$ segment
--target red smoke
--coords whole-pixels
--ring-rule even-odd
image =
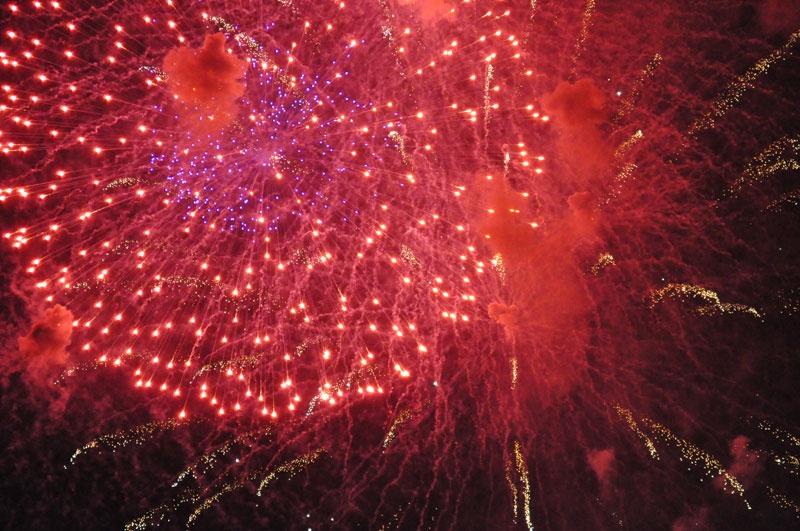
[[[766,0],[758,6],[758,12],[759,22],[763,30],[770,35],[776,35],[787,36],[800,27],[800,3],[795,1],[775,0]]]
[[[202,48],[198,50],[185,47],[174,49],[165,56],[163,70],[167,73],[169,88],[185,106],[181,117],[186,127],[196,134],[206,134],[221,130],[235,120],[237,112],[236,102],[244,93],[245,84],[242,80],[248,67],[247,61],[236,58],[225,50],[226,39],[224,34],[206,35]]]
[[[763,471],[763,459],[756,453],[751,451],[748,447],[750,439],[740,434],[730,442],[730,452],[732,459],[732,463],[727,467],[727,472],[738,480],[743,486],[746,489],[750,488],[753,484],[757,475]],[[725,476],[720,476],[714,479],[714,485],[720,488],[725,488]]]
[[[598,450],[590,450],[587,454],[587,458],[592,469],[595,473],[599,482],[603,485],[605,485],[609,482],[610,477],[613,473],[616,459],[614,450],[611,447],[606,449]]]
[[[423,20],[430,20],[437,19],[450,13],[453,7],[447,0],[400,0],[400,5],[410,5],[416,9]]]
[[[53,366],[61,366],[66,364],[69,355],[66,348],[70,343],[73,324],[73,315],[68,309],[61,305],[57,305],[52,308],[46,310],[43,319],[34,323],[29,333],[25,336],[18,339],[20,356],[19,360],[29,372],[34,374],[44,371]]]
[[[575,252],[582,244],[595,240],[590,195],[585,193],[574,194],[562,201],[560,216],[538,224],[526,197],[513,189],[504,177],[488,179],[478,177],[476,189],[483,210],[475,215],[479,231],[492,251],[498,255],[498,264],[504,275],[502,299],[489,305],[488,310],[490,317],[503,326],[507,336],[521,353],[518,358],[520,365],[530,365],[530,373],[539,375],[547,380],[547,386],[536,386],[552,396],[538,398],[543,401],[567,392],[581,376],[590,303],[585,286],[584,275]]]
[[[613,155],[613,148],[607,140],[605,135],[599,126],[610,118],[611,113],[606,105],[606,97],[602,90],[590,79],[581,79],[574,83],[562,81],[555,88],[552,93],[545,95],[542,100],[543,108],[546,112],[554,117],[553,124],[560,133],[557,144],[562,160],[586,182],[595,180],[607,171]]]
[[[582,377],[592,302],[588,295],[581,253],[597,247],[596,193],[600,191],[611,166],[613,150],[600,127],[610,118],[604,93],[590,80],[581,80],[573,84],[564,81],[543,98],[544,109],[554,117],[553,123],[557,133],[556,147],[563,166],[559,179],[565,184],[563,193],[548,196],[549,203],[542,211],[527,195],[515,190],[505,177],[478,177],[475,202],[481,209],[475,216],[479,232],[498,259],[505,278],[502,299],[489,305],[488,314],[503,327],[519,353],[517,361],[547,381],[546,390],[551,396],[538,398],[545,400],[569,391]],[[544,211],[546,218],[538,219]]]

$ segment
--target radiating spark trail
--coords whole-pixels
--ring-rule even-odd
[[[162,421],[156,421],[141,425],[135,427],[118,433],[103,435],[89,442],[79,449],[74,452],[70,459],[70,463],[74,465],[79,456],[87,453],[91,450],[100,451],[104,449],[116,450],[132,445],[141,445],[153,439],[156,435],[175,430],[190,423],[203,422],[199,420],[179,420],[169,419]]]
[[[654,76],[655,72],[661,64],[663,60],[662,56],[657,52],[642,70],[636,78],[630,90],[621,101],[617,113],[614,117],[614,121],[621,120],[626,116],[635,108],[636,102],[640,97],[643,88],[646,82]],[[641,131],[637,132],[641,135]]]
[[[767,146],[747,164],[742,173],[728,190],[728,194],[734,195],[742,191],[745,186],[752,186],[779,173],[800,170],[800,137],[783,137]]]
[[[572,58],[572,70],[570,76],[573,80],[576,76],[577,64],[583,52],[583,48],[585,41],[589,34],[592,17],[595,9],[595,0],[587,0],[581,19],[581,27],[579,35],[574,47]]]
[[[649,302],[652,308],[666,299],[673,299],[682,302],[696,304],[694,311],[700,315],[712,315],[742,313],[746,313],[760,319],[761,315],[755,308],[742,304],[722,302],[716,292],[696,285],[671,283],[652,291],[648,296]]]
[[[712,103],[712,109],[695,120],[690,126],[687,132],[688,136],[693,137],[706,130],[713,128],[722,117],[739,102],[747,91],[753,88],[757,79],[765,75],[779,62],[784,60],[794,52],[794,48],[800,39],[800,30],[790,36],[785,44],[760,60],[746,72],[728,85],[717,99]]]
[[[677,436],[664,426],[649,419],[642,419],[646,426],[650,428],[653,434],[666,442],[673,444],[681,453],[682,457],[692,465],[701,467],[708,478],[723,478],[724,486],[730,488],[732,492],[740,496],[748,509],[752,509],[748,500],[744,498],[744,487],[740,481],[723,467],[717,458],[704,451],[693,444]]]
[[[257,496],[261,496],[263,491],[267,488],[272,481],[282,474],[286,474],[291,477],[315,462],[319,457],[325,453],[325,449],[317,449],[313,451],[302,455],[296,458],[284,463],[273,469],[266,475],[260,483],[256,492]]]
[[[654,459],[660,459],[655,445],[650,437],[640,429],[634,418],[632,411],[628,410],[617,405],[614,408],[616,412],[627,424],[630,429],[638,436],[642,439],[650,455]]]

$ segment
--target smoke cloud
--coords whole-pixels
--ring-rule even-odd
[[[508,327],[506,332],[513,332],[518,324],[537,323],[553,328],[572,327],[575,315],[586,307],[586,296],[582,288],[582,274],[573,253],[582,243],[594,241],[594,222],[590,208],[592,202],[591,195],[585,192],[576,193],[568,198],[561,218],[548,222],[546,226],[538,226],[525,198],[518,192],[511,189],[505,179],[484,180],[478,188],[485,199],[485,210],[478,222],[480,229],[492,251],[500,255],[506,274],[506,286],[512,300],[507,307],[496,306],[492,311],[494,318]]]
[[[673,522],[671,527],[671,531],[711,531],[715,528],[709,523],[710,515],[710,511],[708,507],[703,507],[697,510],[692,511],[687,514],[683,515]]]
[[[450,13],[453,7],[445,0],[400,0],[401,5],[409,5],[415,8],[424,20],[432,20],[440,18]]]
[[[234,121],[237,113],[237,100],[244,94],[245,84],[242,80],[248,67],[247,61],[235,57],[225,49],[226,39],[224,34],[219,33],[206,36],[202,48],[196,49],[185,47],[174,49],[165,55],[163,69],[167,75],[170,89],[185,106],[180,116],[185,126],[195,133],[200,135],[213,133],[222,129]]]
[[[73,315],[68,309],[61,305],[57,305],[52,308],[45,310],[43,318],[34,323],[27,335],[18,339],[19,347],[19,361],[30,375],[36,376],[46,372],[55,367],[59,368],[66,364],[69,356],[67,348],[71,340]]]
[[[550,395],[538,398],[545,401],[569,391],[581,377],[581,369],[585,364],[585,335],[587,331],[590,303],[585,286],[584,276],[576,252],[581,246],[595,241],[591,194],[581,192],[564,199],[558,216],[539,226],[528,198],[514,189],[504,177],[488,179],[484,176],[477,179],[478,204],[482,205],[481,212],[475,214],[478,229],[495,256],[504,279],[502,299],[488,305],[488,315],[504,328],[506,335],[525,355],[518,358],[521,365],[529,365],[530,373],[546,378],[548,385],[539,387]]]
[[[502,325],[506,333],[507,339],[512,339],[519,334],[519,308],[515,305],[508,305],[497,302],[493,302],[488,305],[488,314],[494,321]]]
[[[730,452],[732,461],[727,470],[729,474],[735,477],[742,485],[746,489],[750,488],[753,484],[757,475],[763,470],[763,465],[762,458],[757,454],[749,450],[748,446],[750,439],[740,434],[732,440],[730,444]],[[724,475],[714,479],[714,485],[719,488],[723,488],[725,483]]]
[[[800,3],[795,1],[775,0],[766,0],[757,6],[759,22],[762,28],[767,34],[772,35],[788,36],[792,32],[796,30],[800,27]]]
[[[587,455],[587,458],[590,466],[596,475],[598,480],[602,486],[606,486],[610,480],[610,478],[614,471],[614,466],[616,460],[614,450],[610,448],[599,450],[590,450]]]
[[[561,81],[551,93],[545,95],[542,100],[543,109],[555,118],[553,123],[559,134],[557,147],[564,162],[585,180],[592,180],[603,174],[607,169],[613,154],[613,148],[606,138],[600,126],[610,118],[611,114],[606,104],[606,95],[591,79],[582,79],[573,83]]]

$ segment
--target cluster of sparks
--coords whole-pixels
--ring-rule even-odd
[[[714,315],[738,313],[744,313],[749,314],[756,318],[761,318],[759,312],[754,308],[743,304],[722,302],[715,291],[699,286],[688,284],[669,284],[661,288],[652,291],[648,298],[652,307],[668,299],[677,300],[686,304],[695,305],[694,310],[698,315]]]
[[[659,441],[672,445],[678,449],[681,455],[680,461],[686,460],[690,466],[700,467],[707,477],[713,479],[721,476],[724,480],[724,485],[740,496],[744,496],[744,488],[737,478],[728,473],[717,458],[709,454],[692,443],[677,436],[664,426],[649,419],[640,419],[644,426],[650,432],[650,436],[644,432],[634,418],[632,412],[616,405],[616,411],[625,421],[631,430],[644,440],[652,458],[659,459],[659,455],[655,443]],[[744,502],[748,509],[752,508],[745,498]]]
[[[27,271],[47,303],[64,303],[74,312],[82,354],[118,367],[149,352],[151,357],[132,366],[134,386],[159,389],[184,401],[178,416],[186,417],[198,395],[219,413],[252,409],[273,417],[296,410],[299,402],[335,404],[346,395],[381,393],[385,385],[378,373],[410,377],[408,350],[414,356],[428,353],[423,334],[412,319],[393,317],[381,299],[428,285],[444,319],[466,324],[475,295],[469,284],[485,267],[467,233],[458,206],[445,217],[408,197],[417,183],[413,167],[434,156],[438,144],[437,120],[469,120],[499,107],[490,100],[503,86],[491,82],[492,62],[519,59],[517,39],[500,31],[483,36],[464,53],[454,40],[442,52],[442,60],[459,60],[497,43],[479,62],[488,63],[481,109],[456,100],[445,107],[453,117],[437,117],[407,101],[363,101],[350,96],[349,65],[374,54],[381,42],[344,38],[328,20],[307,21],[284,48],[270,49],[222,18],[202,13],[198,20],[145,14],[133,30],[114,24],[109,55],[99,58],[80,48],[81,25],[59,5],[42,5],[43,17],[59,20],[48,32],[75,34],[74,47],[63,51],[65,71],[50,73],[49,57],[60,54],[36,31],[6,31],[9,52],[3,52],[4,67],[20,73],[17,85],[3,85],[8,103],[1,108],[14,125],[3,133],[5,154],[26,158],[40,183],[4,189],[0,200],[7,204],[36,201],[34,208],[49,208],[87,185],[98,191],[76,217],[69,209],[45,222],[36,222],[3,235],[12,248],[32,254]],[[137,67],[148,59],[134,52],[139,25],[164,33],[175,47],[186,45],[186,24],[196,24],[229,36],[229,52],[247,57],[247,118],[235,124],[226,137],[186,138],[171,132],[181,125],[167,119],[169,80],[160,67]],[[436,273],[444,264],[422,263],[405,239],[410,231],[450,231],[446,251],[463,273],[455,284]],[[111,105],[137,136],[111,138],[112,123],[90,123],[98,105]],[[387,266],[393,288],[353,285],[348,270],[374,270]],[[437,76],[437,60],[403,59],[405,76]],[[105,219],[129,215],[130,209],[149,211],[116,233],[105,230]],[[412,54],[412,30],[392,30],[398,54]],[[105,170],[101,173],[55,159],[67,151]],[[121,87],[106,77],[124,65],[139,74]],[[411,344],[394,352],[373,352],[371,345],[402,340]],[[128,93],[133,82],[152,106],[136,104]],[[298,333],[314,334],[315,346],[300,352]],[[527,167],[532,159],[521,144],[514,157]],[[65,121],[38,119],[55,106]],[[313,384],[297,374],[315,366]],[[393,144],[399,152],[399,160],[378,147]],[[73,79],[75,63],[91,75]],[[320,49],[338,48],[328,64]],[[346,17],[339,6],[320,14]],[[491,21],[510,15],[488,13],[479,18]],[[81,248],[70,252],[77,231]],[[97,95],[95,85],[109,90]],[[467,188],[458,185],[455,198]],[[406,204],[395,214],[398,200]]]
[[[72,313],[74,364],[60,380],[74,375],[76,368],[118,367],[129,371],[133,387],[173,397],[174,418],[95,438],[74,453],[71,462],[87,452],[136,446],[205,415],[255,414],[273,421],[286,415],[311,417],[319,407],[380,394],[413,378],[415,366],[429,357],[442,325],[417,318],[434,315],[449,327],[468,324],[479,295],[471,286],[488,268],[478,249],[479,238],[467,231],[469,178],[454,185],[439,157],[449,158],[447,133],[467,129],[488,135],[492,113],[502,111],[502,91],[510,89],[494,79],[494,62],[516,71],[521,68],[518,37],[490,26],[511,16],[511,11],[479,13],[474,23],[486,25],[487,33],[466,44],[450,39],[438,55],[415,45],[415,27],[396,27],[391,15],[379,33],[368,29],[358,38],[350,29],[363,14],[335,3],[319,10],[298,27],[261,41],[222,17],[204,12],[179,12],[170,0],[160,10],[118,23],[110,5],[100,16],[108,26],[99,32],[60,3],[8,6],[12,14],[0,59],[10,81],[3,85],[1,152],[26,167],[11,186],[0,190],[3,207],[51,213],[2,235],[7,245],[25,259],[37,299],[47,305],[64,304]],[[188,125],[158,51],[193,46],[196,28],[226,36],[227,54],[247,60],[242,115],[222,131]],[[214,474],[215,461],[242,445],[239,437],[205,455],[179,475],[172,503],[154,508],[127,525],[132,530],[157,525],[180,507],[190,505],[189,526],[227,494],[257,480],[259,495],[278,475],[293,475],[318,458],[320,449],[230,482],[221,474],[208,491],[186,486],[188,478]],[[387,34],[401,79],[425,98],[385,90],[365,94],[353,76],[383,50]],[[425,87],[440,74],[440,61],[475,65],[463,75],[461,94],[425,94]],[[541,174],[544,159],[515,138],[512,151],[504,149],[505,160]],[[524,490],[526,522],[532,526],[527,472],[517,442],[514,461]],[[385,437],[385,448],[418,410],[401,411]],[[511,111],[543,125],[550,119],[531,103]],[[414,191],[421,181],[450,201],[432,202]],[[442,239],[435,254],[418,244],[426,238]],[[189,115],[213,125],[214,114],[194,113]],[[85,197],[78,212],[71,203],[78,193]],[[141,45],[160,32],[158,44]]]
[[[527,465],[522,451],[522,447],[519,441],[515,440],[513,450],[513,460],[507,455],[505,465],[506,473],[506,477],[512,498],[512,511],[514,516],[515,524],[519,511],[519,505],[522,505],[526,528],[533,529],[531,509],[531,488]]]
[[[121,449],[133,444],[141,445],[151,440],[157,434],[172,430],[178,429],[183,423],[173,419],[157,421],[137,426],[129,430],[113,434],[103,435],[89,442],[79,449],[76,450],[70,460],[73,465],[77,459],[81,454],[85,454],[91,451],[99,452],[103,449],[114,451]]]
[[[740,177],[736,179],[734,185],[730,188],[729,193],[734,194],[738,193],[746,186],[753,186],[766,179],[782,172],[800,170],[800,138],[784,137],[770,144],[765,148],[748,163]]]
[[[747,91],[753,88],[755,81],[769,72],[776,64],[790,56],[800,40],[800,31],[791,34],[785,44],[777,49],[768,56],[761,59],[745,73],[732,82],[713,103],[712,108],[700,117],[689,127],[688,134],[694,136],[714,127],[718,120],[739,102]]]

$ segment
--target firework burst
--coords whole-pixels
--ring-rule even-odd
[[[0,45],[3,243],[13,268],[10,284],[35,322],[6,367],[29,389],[47,389],[61,416],[84,406],[97,420],[73,454],[69,474],[129,474],[118,514],[133,529],[167,526],[295,528],[642,528],[644,524],[726,526],[746,518],[797,523],[795,404],[780,402],[797,367],[790,356],[797,314],[796,226],[797,104],[793,87],[798,33],[779,23],[769,2],[752,13],[719,4],[666,9],[646,3],[627,9],[595,3],[453,2],[171,2],[5,4]]]

